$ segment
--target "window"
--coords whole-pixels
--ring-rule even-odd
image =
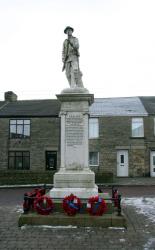
[[[155,117],[154,119],[154,136],[155,134]]]
[[[155,166],[155,156],[153,156],[153,166]]]
[[[120,163],[123,164],[124,164],[124,154],[122,155],[120,155]]]
[[[23,120],[21,119],[19,120],[10,120],[10,138],[29,138],[30,136],[30,120],[25,120],[27,119]]]
[[[46,151],[46,169],[49,170],[56,170],[57,166],[57,152],[55,151]]]
[[[99,153],[97,152],[89,152],[89,165],[92,166],[98,166],[99,164]]]
[[[89,138],[98,138],[99,136],[99,129],[98,122],[98,118],[90,118],[89,121]]]
[[[132,137],[144,137],[144,129],[143,122],[143,118],[132,118]]]
[[[10,151],[9,154],[9,166],[8,164],[9,169],[26,170],[30,169],[30,152],[28,151]]]

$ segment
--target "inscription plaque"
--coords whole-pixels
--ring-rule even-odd
[[[66,116],[66,124],[66,138],[67,146],[69,146],[82,145],[83,139],[83,135],[84,131],[83,126],[84,128],[84,119],[82,115],[72,114],[68,114],[70,115]]]

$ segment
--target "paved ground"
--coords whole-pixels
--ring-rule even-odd
[[[126,185],[130,186],[134,185],[137,186],[141,186],[145,185],[146,186],[155,185],[155,178],[153,177],[132,177],[134,178],[128,177],[123,178],[119,177],[116,177],[114,180],[114,184],[119,185],[124,185],[128,186]]]
[[[128,220],[128,229],[124,229],[110,228],[106,229],[98,228],[56,228],[26,227],[18,228],[17,223],[21,209],[22,195],[28,189],[1,189],[0,192],[0,249],[5,250],[18,250],[31,249],[35,250],[44,249],[59,249],[63,250],[86,249],[90,250],[115,249],[142,250],[140,249],[148,250],[155,249],[155,222],[151,221],[149,217],[145,216],[136,210],[134,206],[128,205],[125,198],[122,205]],[[141,187],[133,188],[135,187],[122,187],[121,190],[125,197],[137,197],[139,196],[155,198],[155,187],[149,187],[145,188]]]

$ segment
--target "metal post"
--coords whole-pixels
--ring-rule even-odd
[[[114,198],[114,186],[112,186],[112,198]]]
[[[29,200],[26,192],[24,195],[24,197],[23,210],[24,214],[28,213],[30,209],[30,200]]]
[[[44,184],[43,187],[45,190],[45,194],[46,192],[46,187],[47,189],[46,184]]]
[[[122,195],[118,194],[118,216],[121,216],[121,196]]]

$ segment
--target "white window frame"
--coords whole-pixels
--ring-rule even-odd
[[[132,134],[133,139],[134,137],[136,138],[140,138],[144,137],[144,121],[142,117],[134,117],[136,118],[132,118],[132,126],[131,124],[132,128],[131,127],[132,131],[131,130]],[[141,123],[142,127],[142,128],[141,134],[137,135],[139,134],[134,135],[133,130],[134,132],[133,128],[134,124],[139,124],[137,123]]]
[[[89,153],[89,166],[99,166],[99,152],[95,152],[91,151]],[[90,164],[90,153],[97,153],[97,164]]]
[[[89,139],[92,139],[99,138],[99,119],[97,118],[89,118]]]

